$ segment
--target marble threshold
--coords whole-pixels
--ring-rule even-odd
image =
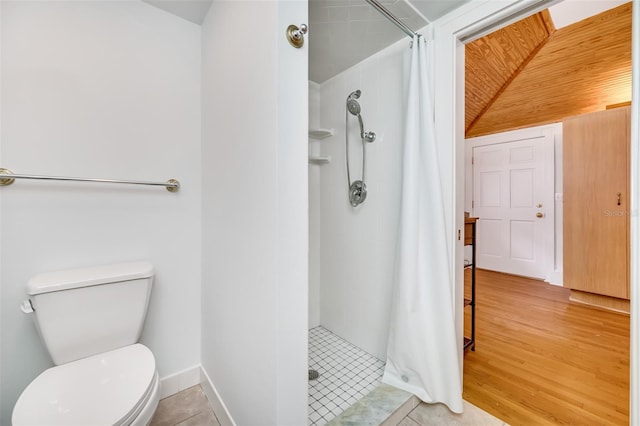
[[[419,398],[407,392],[383,383],[375,389],[328,423],[327,426],[362,426],[447,425],[484,425],[507,426],[507,424],[464,400],[464,413],[460,414],[452,413],[444,404],[428,404],[421,402]]]

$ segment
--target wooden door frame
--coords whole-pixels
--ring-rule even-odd
[[[451,243],[448,248],[452,261],[450,267],[455,280],[451,290],[454,295],[459,347],[459,363],[461,370],[463,363],[462,349],[463,327],[463,260],[464,250],[463,241],[460,237],[464,226],[464,44],[557,3],[557,0],[479,0],[466,3],[433,24],[433,40],[435,52],[434,78],[438,83],[434,89],[436,135],[444,194],[451,194],[446,200],[447,230]],[[640,1],[634,0],[632,41],[632,79],[633,83],[631,137],[631,204],[632,208],[631,223],[631,323],[630,424],[637,424],[640,420],[640,329],[637,325],[640,306],[640,222],[638,217],[640,197],[640,131],[639,127],[640,71]]]

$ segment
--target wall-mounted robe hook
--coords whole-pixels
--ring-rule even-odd
[[[304,34],[306,34],[308,30],[307,24],[301,24],[300,27],[293,25],[289,25],[286,32],[288,41],[293,47],[300,48],[304,45]]]

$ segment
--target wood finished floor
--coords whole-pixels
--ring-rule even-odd
[[[511,425],[571,424],[576,425],[628,425],[629,418],[629,316],[569,302],[569,290],[540,281],[482,270],[477,270],[476,352],[467,352],[464,363],[464,399]],[[465,279],[468,293],[469,279]]]

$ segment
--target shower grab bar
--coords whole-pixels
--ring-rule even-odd
[[[170,192],[177,192],[180,188],[179,180],[171,179],[165,182],[134,181],[128,180],[105,179],[99,178],[88,178],[72,177],[50,176],[35,175],[23,174],[14,174],[10,169],[0,168],[0,186],[4,186],[12,184],[15,179],[24,179],[47,180],[66,181],[89,182],[126,184],[154,186],[163,186]]]

